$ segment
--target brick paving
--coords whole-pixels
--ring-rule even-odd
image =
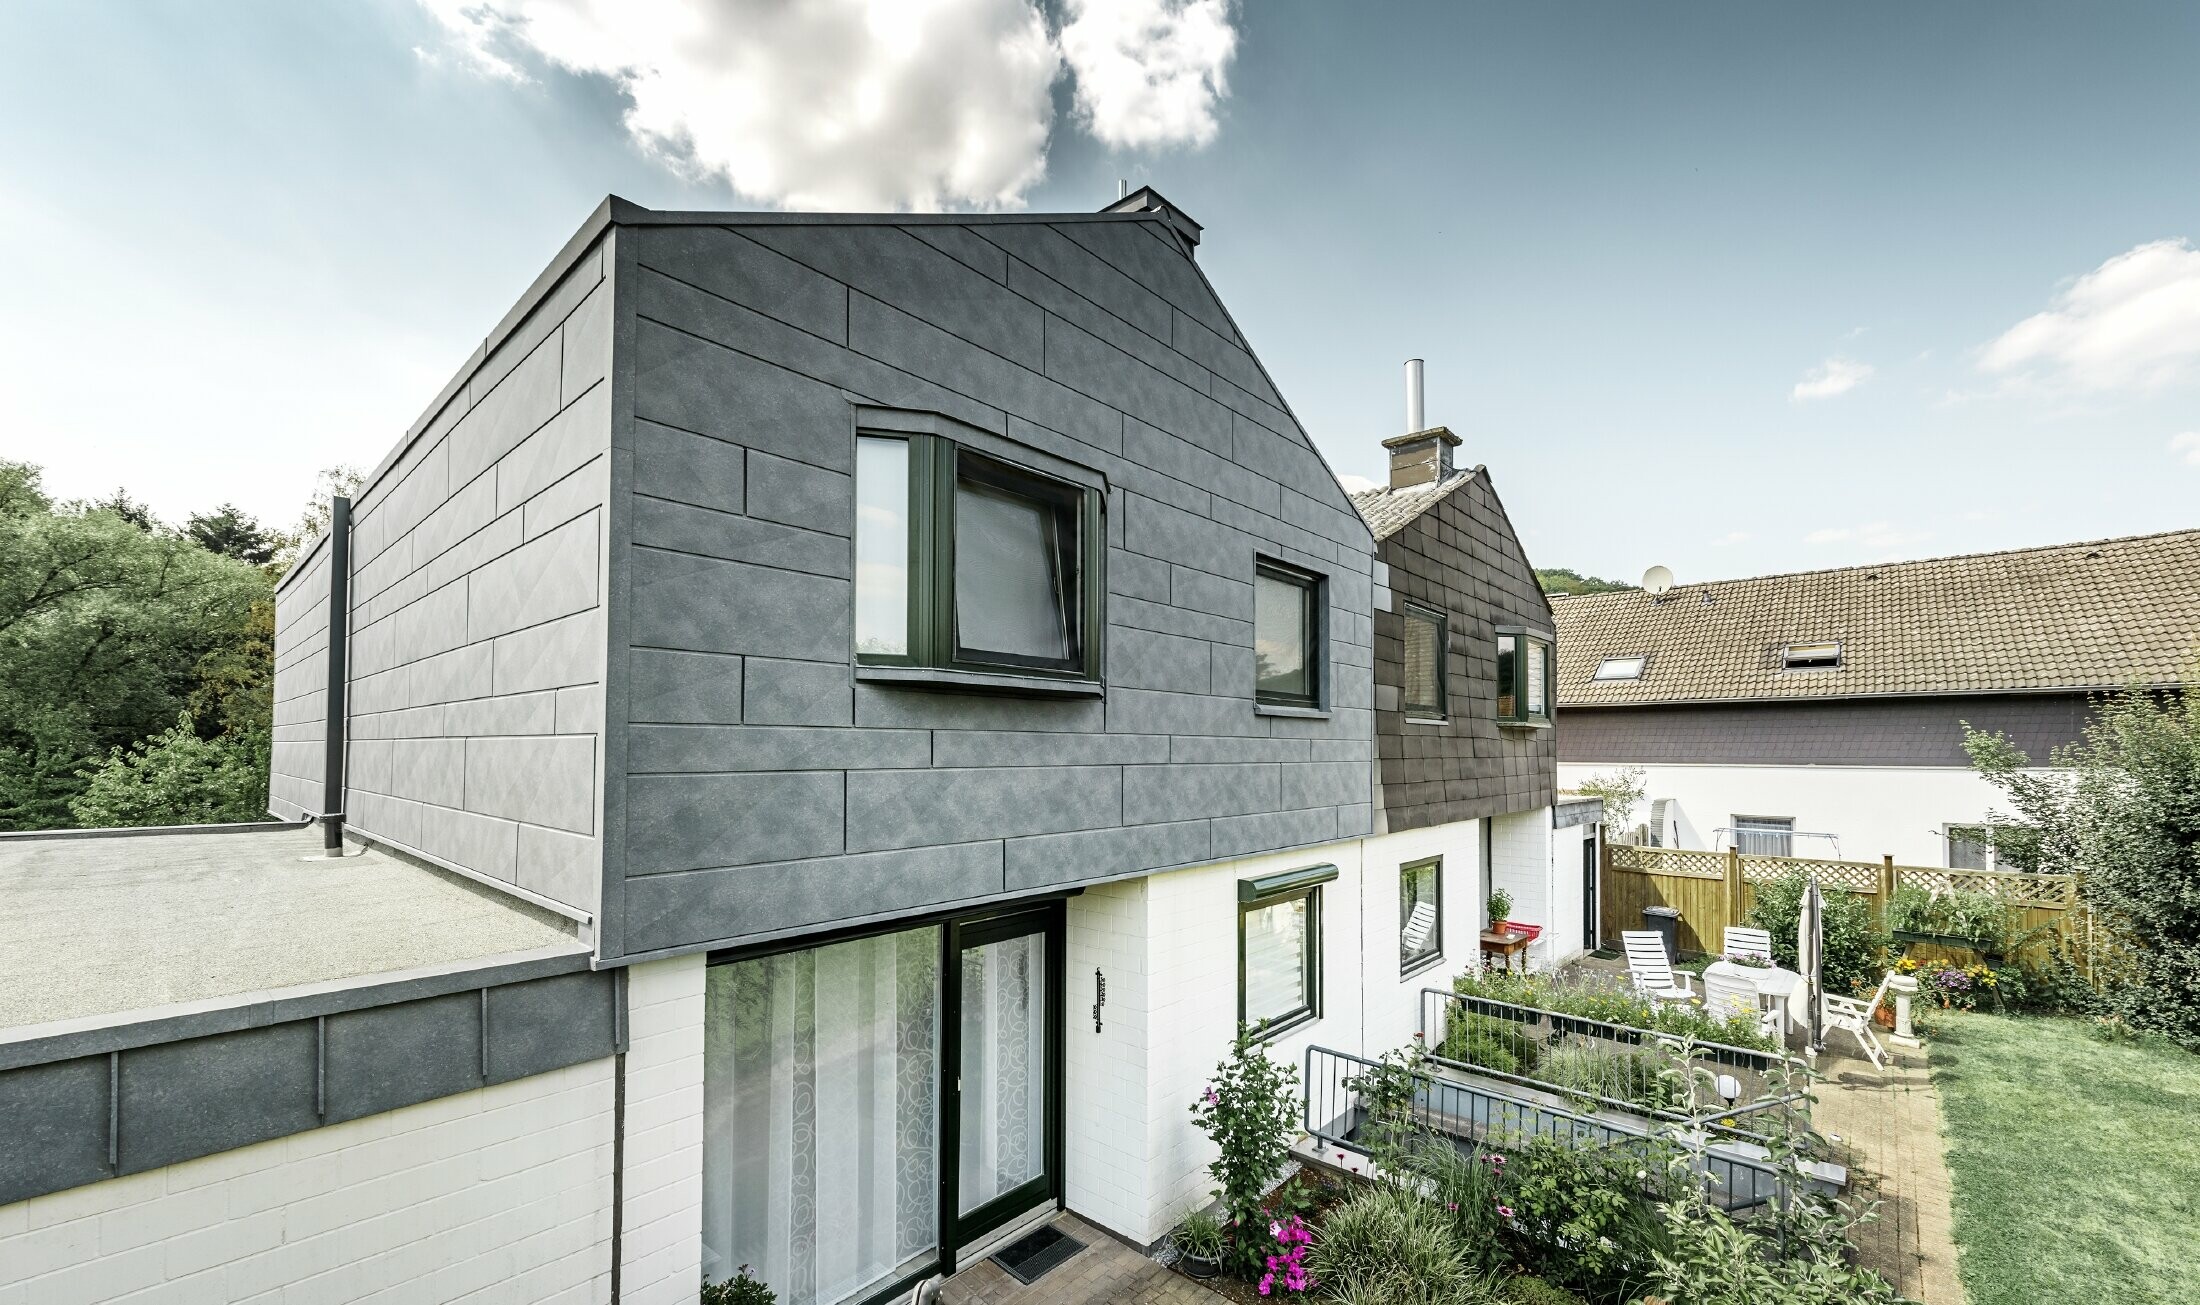
[[[1027,1287],[987,1258],[959,1272],[942,1286],[942,1305],[1081,1305],[1105,1302],[1115,1305],[1226,1305],[1228,1299],[1159,1264],[1108,1234],[1065,1212],[1054,1220],[1053,1226],[1084,1243],[1086,1247]]]
[[[1848,1046],[1846,1035],[1834,1035],[1839,1041],[1817,1060],[1824,1079],[1818,1086],[1812,1122],[1820,1132],[1837,1137],[1851,1150],[1852,1198],[1880,1200],[1879,1219],[1855,1231],[1860,1262],[1882,1274],[1906,1296],[1930,1305],[1968,1305],[1958,1271],[1951,1227],[1951,1185],[1937,1095],[1928,1076],[1924,1051],[1891,1047],[1887,1070],[1875,1071],[1867,1060],[1837,1054]]]

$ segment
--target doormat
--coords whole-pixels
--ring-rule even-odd
[[[1083,1243],[1051,1226],[1039,1229],[1009,1245],[991,1257],[996,1264],[1024,1285],[1032,1284],[1049,1271],[1059,1266],[1085,1247]]]

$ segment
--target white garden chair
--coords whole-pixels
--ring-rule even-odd
[[[1784,1030],[1777,1013],[1763,1009],[1755,984],[1745,979],[1715,972],[1721,967],[1714,967],[1703,975],[1704,1003],[1707,1011],[1717,1016],[1742,1015],[1754,1022],[1760,1031],[1776,1039]]]
[[[1690,984],[1691,976],[1673,971],[1660,934],[1648,931],[1627,931],[1622,933],[1623,947],[1627,958],[1630,981],[1637,992],[1655,1001],[1692,1003],[1697,997]]]
[[[1885,1000],[1893,974],[1890,970],[1873,994],[1865,999],[1825,994],[1821,997],[1822,1020],[1826,1030],[1844,1030],[1850,1032],[1876,1069],[1883,1069],[1886,1053],[1874,1031],[1873,1014]]]
[[[1756,955],[1770,959],[1773,955],[1771,936],[1767,930],[1735,926],[1727,926],[1723,932],[1723,950],[1728,955]]]

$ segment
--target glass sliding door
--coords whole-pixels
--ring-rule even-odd
[[[742,1265],[775,1290],[782,1305],[838,1305],[925,1266],[938,1252],[941,999],[941,931],[936,926],[712,967],[708,973],[705,1049],[704,1274],[714,1280],[732,1277]]]

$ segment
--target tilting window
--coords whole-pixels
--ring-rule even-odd
[[[1263,559],[1257,565],[1255,584],[1255,628],[1256,698],[1261,703],[1276,706],[1311,708],[1320,706],[1322,662],[1321,651],[1321,580],[1313,574]]]
[[[1441,905],[1441,857],[1403,865],[1400,870],[1400,963],[1402,974],[1441,957],[1442,950]]]
[[[1271,1033],[1318,1017],[1320,1006],[1320,885],[1338,877],[1337,868],[1324,865],[1239,882],[1239,1019]]]
[[[1993,869],[1993,848],[1991,831],[1986,825],[1946,825],[1946,865],[1952,869],[1988,871]]]
[[[1646,668],[1648,658],[1644,654],[1606,658],[1601,661],[1593,677],[1596,681],[1630,681],[1640,679]]]
[[[1818,643],[1788,645],[1783,652],[1783,669],[1790,670],[1832,669],[1840,667],[1842,660],[1842,645],[1838,640]]]
[[[1443,719],[1447,711],[1447,692],[1445,664],[1448,641],[1448,622],[1444,612],[1407,602],[1403,615],[1404,662],[1403,707],[1410,716],[1428,719]]]
[[[938,435],[864,433],[856,440],[855,647],[859,660],[869,664],[904,665],[1069,678],[1097,679],[1102,495],[1097,487],[1050,476]]]
[[[1499,629],[1497,636],[1497,714],[1500,724],[1539,726],[1551,723],[1550,688],[1556,678],[1550,639],[1523,631]]]

